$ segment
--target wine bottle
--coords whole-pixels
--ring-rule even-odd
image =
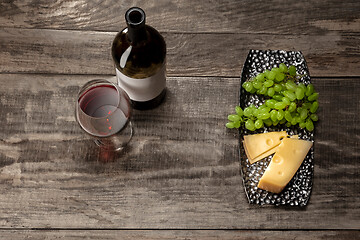
[[[115,68],[117,77],[118,85],[126,91],[132,102],[133,108],[138,109],[150,109],[159,105],[164,99],[166,92],[166,44],[163,38],[157,30],[152,27],[145,24],[145,13],[141,8],[133,7],[126,12],[125,17],[127,27],[117,34],[112,44],[112,57],[115,64]]]

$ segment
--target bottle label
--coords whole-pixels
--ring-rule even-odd
[[[118,84],[129,96],[131,100],[143,102],[151,100],[159,95],[163,90],[166,86],[166,64],[164,63],[160,70],[154,75],[147,78],[139,79],[129,77],[120,72],[117,68],[116,72]]]

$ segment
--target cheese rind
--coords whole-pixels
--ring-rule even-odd
[[[278,148],[265,172],[261,178],[258,184],[258,188],[266,190],[275,193],[280,193],[285,187],[295,174],[305,158],[309,150],[313,144],[311,141],[302,140],[291,138],[284,138]]]
[[[245,151],[246,154],[251,164],[275,152],[276,151],[269,151],[272,149],[278,146],[283,138],[287,137],[287,135],[286,131],[282,131],[280,132],[271,132],[259,134],[249,135],[244,136],[244,140],[243,143]]]

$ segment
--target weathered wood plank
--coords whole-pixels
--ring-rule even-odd
[[[130,6],[140,6],[147,12],[147,22],[163,32],[198,32],[255,33],[288,34],[325,35],[332,32],[360,32],[359,19],[360,6],[356,0],[339,1],[335,0],[321,1],[307,1],[300,4],[295,1],[288,1],[280,0],[263,2],[259,0],[255,1],[251,0],[239,1],[234,0],[222,1],[207,1],[195,2],[190,0],[182,1],[153,0],[149,1],[125,1],[107,0],[100,3],[80,0],[46,2],[38,0],[27,0],[23,1],[10,1],[2,2],[0,6],[0,25],[8,27],[66,29],[109,31],[117,31],[124,27],[124,13]]]
[[[314,79],[314,84],[321,95],[319,115],[321,119],[316,128],[314,189],[308,207],[304,209],[264,207],[248,204],[242,187],[237,147],[238,143],[236,131],[225,130],[226,117],[237,103],[239,83],[239,78],[201,77],[168,77],[168,94],[165,102],[155,110],[134,112],[135,135],[126,153],[119,160],[105,164],[98,161],[101,157],[92,141],[85,136],[74,121],[73,112],[75,97],[80,85],[97,76],[0,74],[0,226],[5,227],[31,228],[144,228],[289,229],[360,229],[360,211],[358,186],[360,182],[359,165],[360,148],[358,139],[360,135],[357,121],[360,111],[358,90],[360,86],[360,79]]]
[[[6,231],[0,230],[0,237],[13,240],[24,239],[30,240],[34,239],[38,240],[53,239],[68,239],[75,240],[90,239],[107,240],[114,239],[131,240],[135,239],[140,240],[144,239],[151,240],[172,240],[176,239],[197,240],[213,240],[217,239],[230,240],[263,240],[267,239],[290,240],[305,240],[309,239],[314,240],[320,240],[324,239],[331,240],[355,240],[359,239],[359,231],[257,231],[235,230],[230,231],[218,230],[145,230],[64,230],[22,230]]]
[[[248,53],[249,49],[273,49],[296,50],[302,51],[308,63],[310,72],[314,76],[360,76],[360,71],[359,67],[360,41],[359,35],[319,35],[315,36],[295,35],[237,34],[190,34],[168,33],[163,35],[167,41],[168,59],[168,76],[239,76],[244,62]],[[111,43],[116,33],[108,32],[94,32],[24,29],[7,29],[0,29],[0,71],[12,73],[45,73],[68,74],[114,74],[113,65],[110,54]]]

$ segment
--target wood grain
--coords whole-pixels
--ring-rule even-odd
[[[250,49],[277,49],[302,51],[306,59],[312,76],[360,76],[360,71],[359,67],[360,41],[359,35],[348,35],[344,34],[307,36],[303,35],[230,34],[197,34],[167,33],[163,35],[167,43],[167,71],[169,76],[218,76],[239,77],[243,64]],[[1,28],[0,33],[0,71],[10,73],[44,73],[67,74],[114,74],[114,70],[110,52],[112,41],[116,33],[112,32],[91,32],[60,30],[32,29],[23,29]]]
[[[359,126],[360,106],[360,61],[360,5],[357,0],[297,1],[276,0],[272,1],[229,0],[223,1],[160,0],[98,1],[73,0],[61,1],[27,0],[19,1],[0,1],[0,239],[7,239],[258,239],[360,239],[360,193],[358,189],[360,182],[360,130]],[[302,51],[307,61],[315,88],[320,92],[319,121],[316,125],[314,185],[309,204],[306,208],[281,207],[249,205],[243,189],[239,163],[237,132],[225,129],[226,116],[232,112],[238,101],[239,76],[249,49],[278,49]],[[105,78],[115,81],[110,49],[115,34],[124,27],[124,13],[130,6],[143,7],[147,15],[147,23],[160,31],[167,41],[167,95],[164,103],[152,111],[134,111],[133,121],[135,134],[126,151],[115,156],[101,151],[81,130],[73,118],[77,91],[86,81],[96,78]]]
[[[238,157],[238,143],[236,131],[225,130],[226,117],[237,103],[239,83],[239,78],[201,77],[168,77],[168,94],[165,102],[157,109],[150,111],[135,111],[133,121],[136,134],[125,154],[119,156],[119,160],[105,164],[100,161],[106,159],[83,133],[75,122],[73,116],[74,103],[79,86],[98,76],[89,76],[18,74],[0,74],[0,140],[0,223],[3,227],[32,228],[130,228],[231,229],[359,229],[360,207],[358,186],[360,182],[359,167],[359,129],[353,117],[360,113],[358,89],[360,82],[357,78],[336,79],[314,78],[314,85],[321,94],[319,116],[321,120],[317,126],[315,149],[315,169],[314,188],[309,204],[306,209],[264,207],[248,204],[242,187]],[[339,115],[351,109],[351,113],[339,121],[335,120]],[[342,108],[333,107],[341,104]]]
[[[10,239],[14,240],[23,239],[31,240],[64,239],[78,240],[87,239],[96,239],[100,240],[104,239],[108,240],[113,239],[120,239],[124,240],[141,239],[153,240],[157,239],[164,240],[213,240],[217,239],[230,240],[263,240],[268,239],[291,240],[305,240],[309,239],[314,240],[320,240],[324,239],[331,240],[358,240],[359,231],[258,231],[234,230],[230,231],[218,230],[185,230],[187,231],[179,230],[125,230],[78,230],[74,231],[68,230],[28,230],[6,231],[0,230],[0,236],[6,239]]]
[[[239,1],[234,0],[220,1],[211,0],[199,2],[188,0],[174,1],[162,0],[140,1],[136,0],[126,1],[107,0],[99,2],[90,2],[82,0],[57,1],[26,0],[22,1],[5,1],[0,4],[0,25],[5,27],[79,30],[118,31],[125,26],[124,17],[125,12],[129,7],[136,6],[142,7],[146,11],[148,23],[162,32],[186,32],[197,33],[201,32],[212,33],[257,33],[307,35],[325,35],[336,32],[343,32],[360,33],[359,22],[360,7],[357,0],[339,1],[335,0],[302,2],[278,0],[272,1],[249,0]]]

